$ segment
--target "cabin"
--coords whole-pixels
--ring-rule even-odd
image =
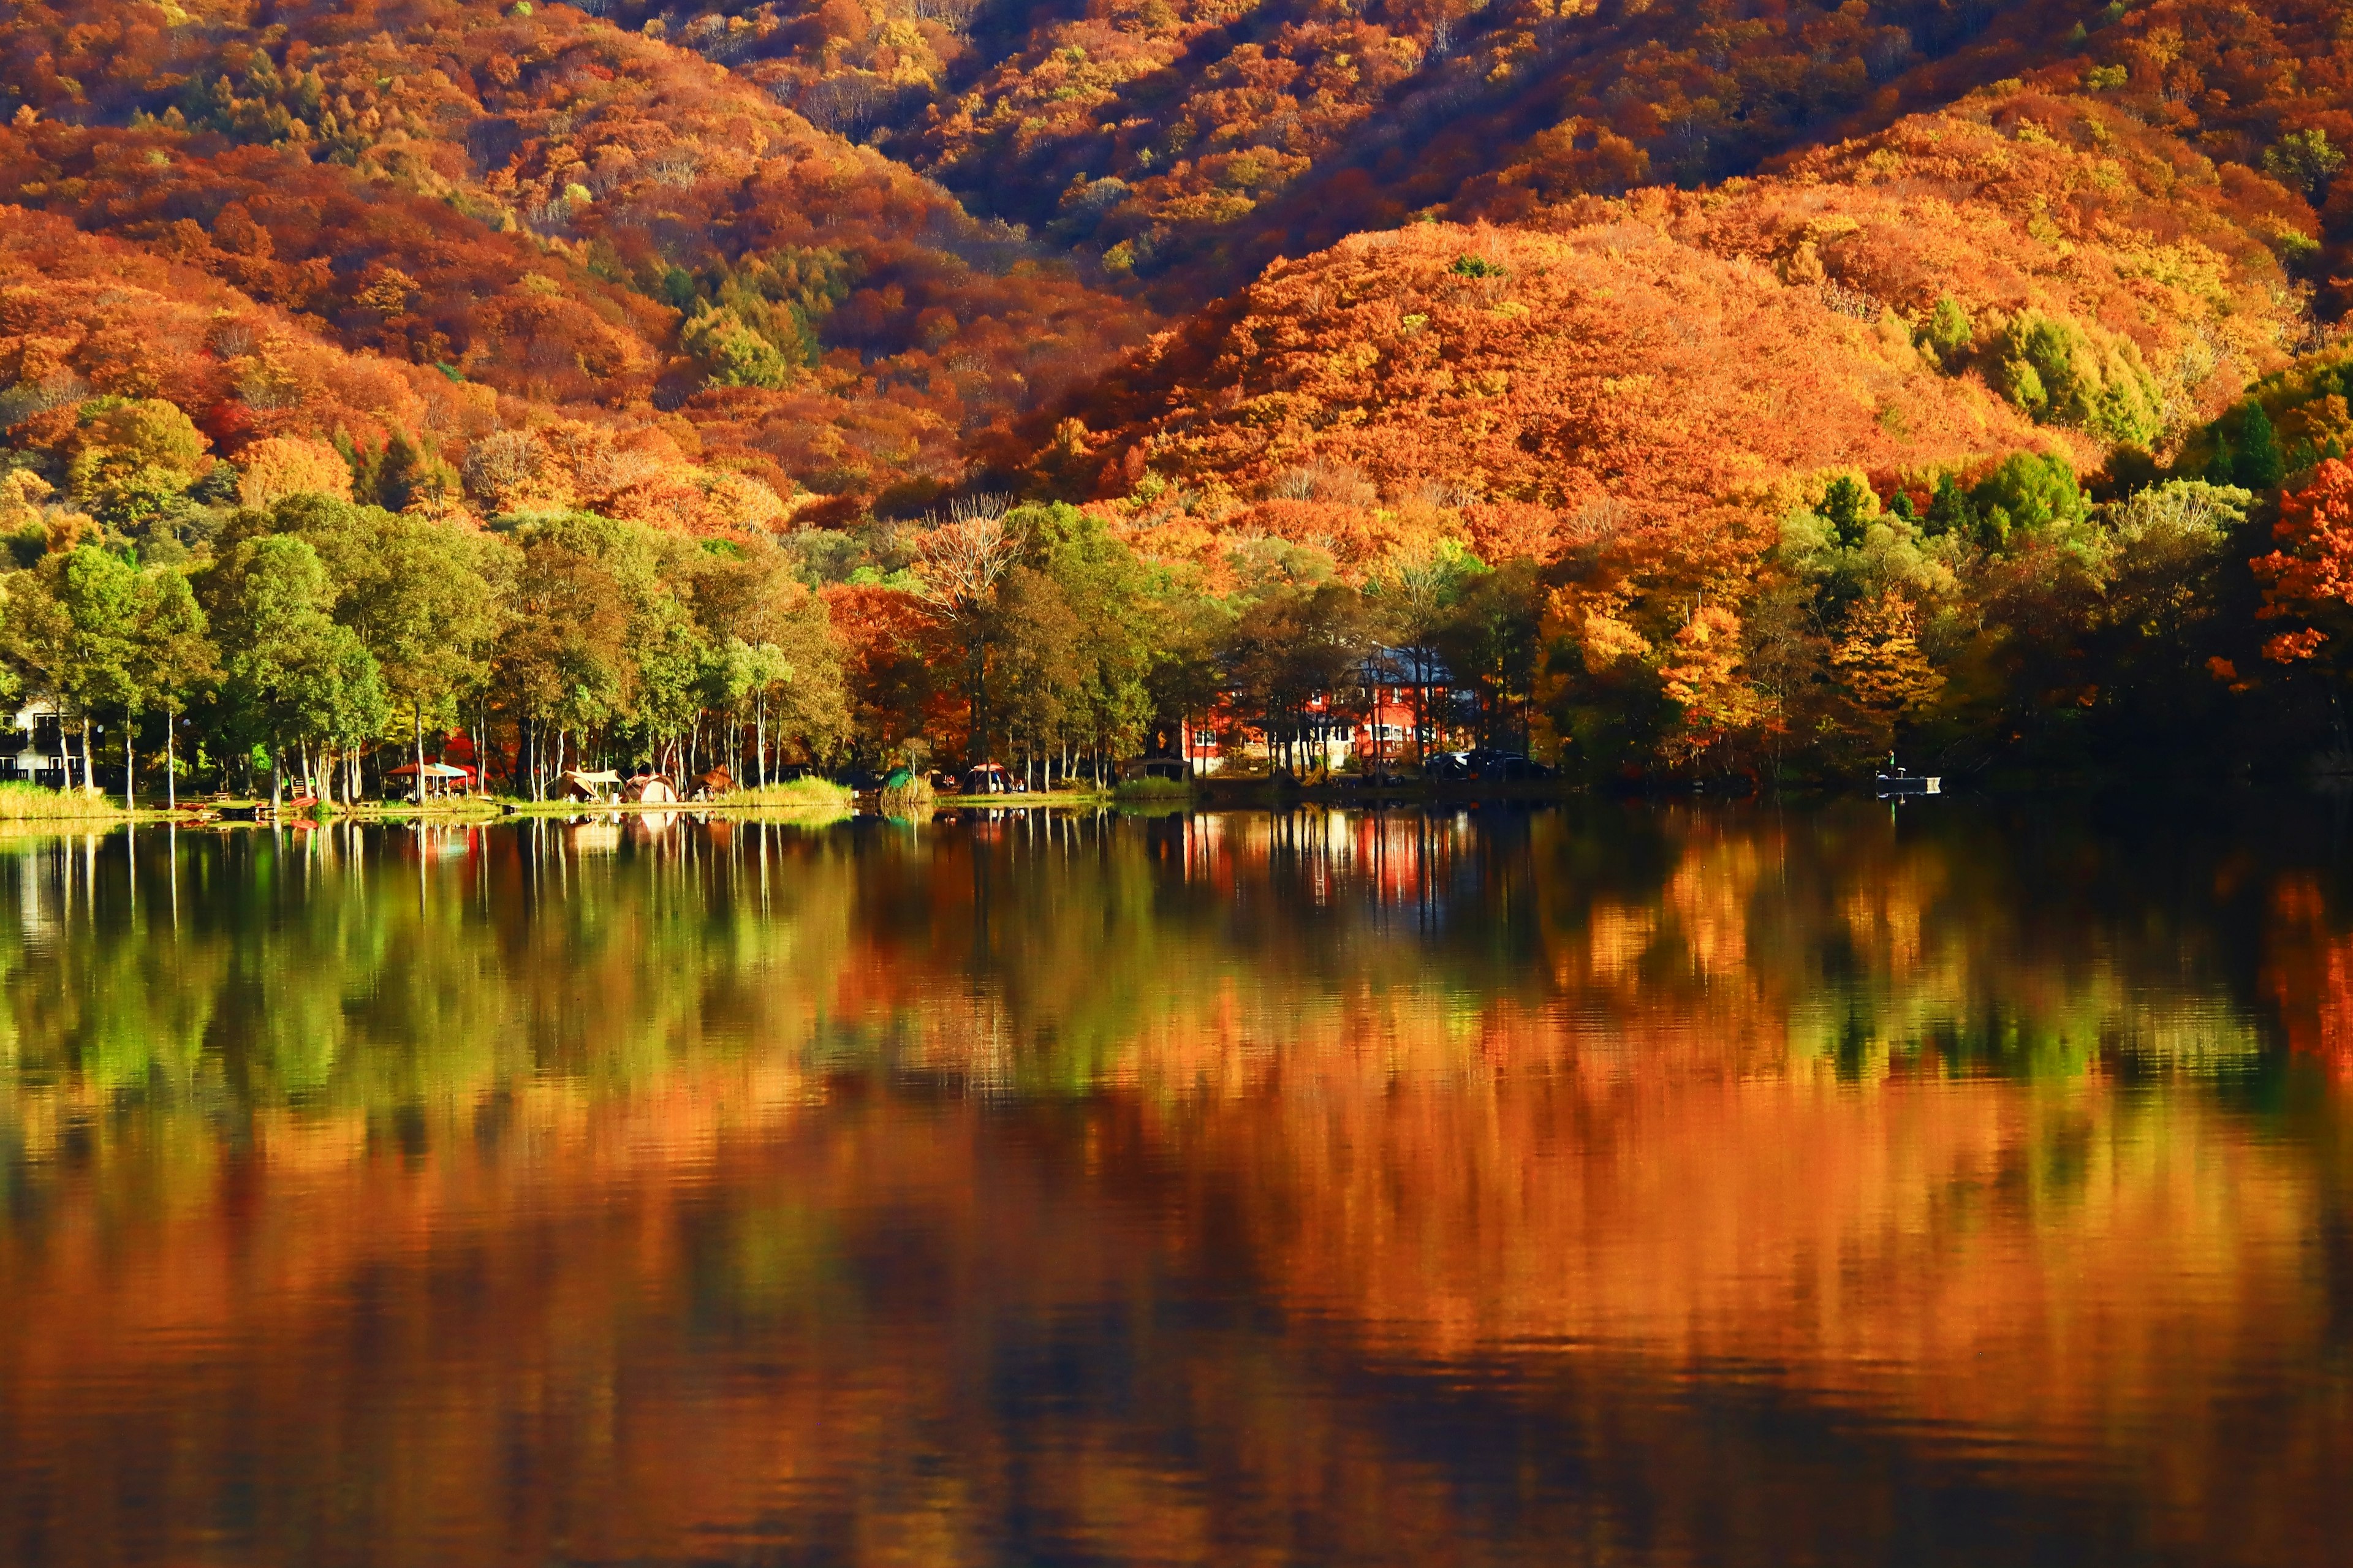
[[[57,789],[68,787],[70,765],[75,781],[79,781],[82,739],[77,729],[69,729],[56,704],[37,700],[17,710],[6,730],[0,732],[0,782],[23,782]]]

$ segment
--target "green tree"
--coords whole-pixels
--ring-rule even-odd
[[[2260,402],[2250,402],[2240,415],[2225,452],[2230,461],[2228,477],[2237,488],[2257,492],[2279,489],[2284,479],[2285,464],[2274,425]]]
[[[176,724],[200,688],[216,673],[216,651],[208,635],[208,624],[185,574],[171,565],[142,570],[135,584],[129,666],[132,702],[124,725],[125,805],[135,808],[134,718],[142,711],[162,715],[164,741],[164,763],[167,806],[176,807]]]
[[[1868,487],[1852,476],[1841,474],[1831,481],[1817,511],[1830,526],[1835,542],[1842,548],[1856,549],[1862,543],[1866,529],[1878,511],[1877,499]]]
[[[1320,723],[1345,720],[1345,694],[1360,688],[1359,675],[1373,651],[1374,605],[1358,591],[1335,580],[1307,584],[1279,584],[1245,603],[1229,628],[1221,651],[1237,710],[1258,715],[1268,747],[1271,771],[1285,752],[1296,763],[1298,744]],[[1321,716],[1312,716],[1310,704],[1321,697],[1333,705]]]
[[[110,396],[90,399],[79,409],[67,483],[74,499],[104,521],[123,529],[138,528],[167,510],[210,468],[209,441],[179,407],[163,399],[127,399]]]
[[[1099,763],[1130,752],[1138,745],[1154,710],[1149,680],[1155,629],[1151,574],[1124,543],[1113,536],[1102,519],[1064,503],[1022,509],[1010,518],[1028,542],[1029,563],[1044,581],[1030,586],[1026,596],[1047,615],[1039,630],[1050,644],[1057,640],[1050,601],[1058,600],[1071,612],[1072,632],[1058,656],[1044,662],[1062,664],[1066,691],[1064,730],[1067,742],[1092,753]]]
[[[1086,734],[1085,637],[1082,617],[1053,576],[1029,564],[1017,564],[998,584],[993,639],[998,647],[997,680],[1000,710],[1010,742],[1019,747],[1027,773],[1043,760],[1043,785],[1052,787],[1056,760],[1075,738],[1082,742]]]
[[[2015,530],[2041,531],[2083,521],[2089,508],[2069,461],[2058,454],[2015,453],[1973,487],[1968,499],[1978,518],[1980,541],[1991,548],[2000,548]]]
[[[1460,685],[1467,685],[1477,696],[1481,738],[1491,746],[1515,740],[1525,744],[1528,731],[1528,705],[1534,690],[1544,592],[1535,563],[1515,559],[1473,579],[1461,593],[1433,636],[1435,646]]]
[[[2263,154],[2263,171],[2310,197],[2345,165],[2346,154],[2331,144],[2324,130],[2316,126],[2287,133]]]
[[[2001,336],[2000,378],[2006,396],[2038,420],[2077,426],[2118,444],[2147,447],[2162,432],[2162,395],[2133,344],[2103,332],[2088,332],[2073,321],[2028,310],[2014,318]]]
[[[301,537],[275,535],[248,539],[237,545],[206,578],[207,600],[220,647],[222,698],[229,734],[242,744],[261,746],[270,763],[272,806],[281,804],[287,752],[295,744],[377,733],[391,716],[380,668],[357,633],[332,619],[336,590],[315,548]]]
[[[1954,366],[1968,351],[1975,339],[1975,324],[1968,310],[1948,294],[1940,298],[1935,307],[1915,330],[1915,342],[1939,366]]]
[[[1952,534],[1966,538],[1974,535],[1978,526],[1978,518],[1968,496],[1950,472],[1938,473],[1932,489],[1930,503],[1924,522],[1923,531],[1933,538]]]
[[[652,600],[662,592],[655,540],[640,526],[589,514],[575,513],[535,521],[517,531],[510,611],[493,653],[497,684],[531,728],[532,774],[536,790],[563,771],[569,749],[631,711],[638,685],[632,633]]]
[[[493,542],[465,526],[305,495],[274,507],[270,520],[283,531],[313,543],[336,588],[335,620],[354,631],[377,665],[396,709],[409,719],[415,799],[423,800],[424,733],[428,719],[438,727],[454,721],[457,700],[489,676],[489,650],[501,625],[506,562]]]
[[[787,385],[793,374],[793,366],[772,342],[750,327],[733,309],[722,307],[705,311],[689,321],[681,331],[681,347],[701,365],[712,385],[776,388]]]
[[[82,788],[95,795],[90,723],[95,713],[121,713],[127,723],[139,706],[138,649],[135,642],[140,597],[137,570],[118,554],[94,546],[85,545],[45,558],[38,574],[58,615],[47,624],[55,639],[47,651],[47,667],[54,672],[53,691],[64,699],[62,707],[79,719],[82,738]]]

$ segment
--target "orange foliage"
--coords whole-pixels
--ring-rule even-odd
[[[248,507],[266,508],[289,496],[308,493],[349,500],[353,481],[349,468],[332,447],[298,437],[270,436],[246,447],[238,495]]]
[[[2264,645],[2265,657],[2284,664],[2312,658],[2325,644],[2353,623],[2353,468],[2339,459],[2323,460],[2306,489],[2284,498],[2274,534],[2283,548],[2254,561],[2253,569],[2263,585],[2263,605],[2257,615],[2265,619],[2293,618],[2307,623],[2272,637]]]
[[[676,47],[558,5],[533,12],[443,0],[393,5],[280,5],[265,37],[234,7],[192,35],[158,36],[142,5],[97,0],[70,11],[19,6],[0,28],[0,46],[15,58],[71,63],[71,69],[20,73],[28,114],[0,131],[0,199],[47,207],[174,254],[262,300],[307,315],[347,346],[432,363],[532,401],[649,415],[658,404],[698,421],[700,374],[677,355],[676,279],[711,276],[752,252],[823,252],[845,281],[844,295],[815,327],[826,353],[791,390],[751,393],[770,416],[747,420],[736,397],[723,416],[736,463],[864,500],[912,481],[930,493],[957,475],[959,438],[1032,400],[1058,393],[1133,338],[1134,313],[889,161],[815,131],[761,90]],[[134,119],[129,127],[95,125],[69,108],[93,95]]]
[[[487,426],[492,410],[489,390],[457,386],[431,370],[345,352],[322,342],[302,324],[210,278],[125,244],[82,235],[57,217],[0,206],[0,374],[28,394],[11,408],[19,416],[5,434],[11,444],[63,447],[77,402],[92,394],[167,398],[184,409],[227,456],[259,438],[290,435],[322,440],[339,429],[378,445],[395,430],[459,443]]]
[[[1711,257],[1648,225],[1623,221],[1558,236],[1432,225],[1353,238],[1323,254],[1275,268],[1229,304],[1160,339],[1089,407],[1118,423],[1060,437],[1036,458],[1145,521],[1163,521],[1170,484],[1182,487],[1195,516],[1325,545],[1345,560],[1374,554],[1415,509],[1494,552],[1599,552],[1634,571],[1673,561],[1693,580],[1742,573],[1771,539],[1778,519],[1743,501],[1781,478],[1845,463],[1889,472],[1957,462],[2045,438],[1976,381],[1938,376],[1904,337],[1828,310],[1814,289],[1786,286],[1759,266]]]

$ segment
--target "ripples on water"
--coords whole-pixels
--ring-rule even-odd
[[[2353,1519],[2353,1235],[2342,1075],[2353,1058],[2353,922],[2327,812],[2303,806],[2108,822],[1952,804],[1894,822],[1883,808],[1014,818],[957,826],[544,823],[469,830],[208,831],[0,840],[0,1560],[62,1563],[2304,1563],[2342,1560]]]

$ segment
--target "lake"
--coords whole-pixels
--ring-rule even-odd
[[[2150,805],[1573,805],[1456,812],[1015,816],[953,822],[538,821],[483,827],[126,831],[0,839],[0,1560],[21,1564],[2314,1564],[2353,1555],[2353,892],[2341,802],[2253,798]]]

